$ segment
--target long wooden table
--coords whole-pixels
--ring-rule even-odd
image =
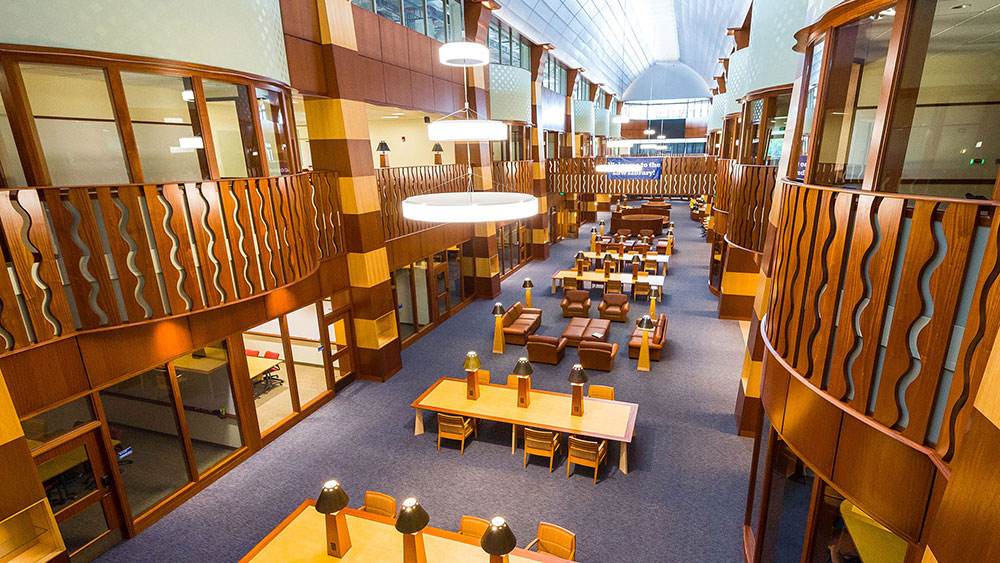
[[[626,252],[622,255],[617,254],[617,252],[610,252],[612,256],[614,260],[620,261],[624,261],[627,269],[630,268],[630,264],[633,257],[638,256],[644,260],[656,262],[658,268],[662,265],[664,274],[666,274],[669,261],[670,255],[664,255],[649,253],[644,257],[639,253]],[[592,262],[598,260],[602,260],[604,255],[610,253],[608,252],[599,253],[597,252],[584,251],[584,257]]]
[[[552,281],[552,294],[556,293],[558,284],[565,278],[575,278],[580,282],[603,283],[609,280],[614,281],[620,281],[624,284],[633,284],[633,278],[630,272],[613,273],[606,279],[602,271],[585,271],[581,274],[577,274],[576,269],[571,270],[560,270],[551,275]],[[665,276],[659,275],[650,275],[638,277],[638,281],[646,281],[652,286],[659,286],[662,291],[665,281]]]
[[[367,563],[389,563],[402,561],[402,536],[394,527],[394,519],[349,508],[344,509],[352,547],[342,559],[327,555],[325,540],[325,516],[314,510],[315,500],[307,499],[246,555],[238,563],[296,563],[337,561]],[[429,562],[455,561],[462,562],[487,561],[489,557],[480,546],[479,539],[436,528],[426,527],[423,532],[426,557]],[[550,563],[563,563],[567,560],[550,555],[537,553],[516,547],[508,556],[511,563],[537,562]]]
[[[480,398],[474,401],[466,398],[466,379],[441,378],[411,404],[416,410],[414,434],[419,435],[424,432],[423,411],[439,412],[512,424],[512,454],[516,452],[517,442],[517,426],[524,426],[620,442],[619,469],[627,475],[627,445],[632,440],[638,404],[584,397],[584,413],[581,417],[571,415],[571,395],[567,394],[531,389],[530,407],[517,407],[517,388],[491,384],[480,385]]]

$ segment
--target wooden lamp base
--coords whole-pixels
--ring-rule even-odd
[[[351,549],[351,542],[345,516],[343,511],[339,511],[334,514],[326,514],[326,532],[328,555],[333,557],[342,558]]]
[[[518,385],[517,402],[517,406],[521,408],[527,408],[530,404],[530,376],[524,375],[519,375],[517,381]]]
[[[533,308],[532,298],[531,293],[531,288],[525,288],[525,307],[529,308]]]
[[[643,330],[640,352],[638,360],[638,371],[650,371],[649,338],[649,331]]]
[[[508,563],[509,559],[508,555],[490,555],[489,563]]]
[[[418,532],[414,534],[403,534],[403,563],[427,563],[422,532]]]
[[[467,393],[466,398],[470,400],[478,400],[480,393],[480,387],[478,374],[478,370],[466,370],[467,378]]]
[[[576,416],[582,416],[584,412],[583,397],[583,384],[573,383],[572,386],[571,415]]]
[[[503,331],[503,321],[501,316],[495,316],[495,329],[493,349],[493,353],[503,354],[505,351],[505,343]]]

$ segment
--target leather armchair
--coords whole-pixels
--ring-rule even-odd
[[[528,354],[528,358],[530,362],[538,362],[556,365],[561,361],[565,353],[565,348],[567,344],[567,339],[547,336],[536,335],[532,335],[528,337],[526,346]]]
[[[606,292],[601,303],[598,306],[599,313],[601,318],[619,322],[627,322],[627,317],[630,307],[628,295],[621,293],[608,293]]]
[[[567,290],[561,304],[564,317],[587,317],[589,314],[589,309],[591,305],[591,300],[588,291],[582,290]]]
[[[583,368],[604,371],[612,371],[614,358],[617,353],[619,347],[617,343],[611,343],[585,340],[581,342],[578,348],[580,363]]]

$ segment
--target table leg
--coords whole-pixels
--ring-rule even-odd
[[[415,408],[416,415],[415,413],[414,435],[420,435],[424,433],[424,427],[422,413],[422,409],[419,408]]]
[[[551,294],[556,294],[557,287],[557,283],[558,279],[554,278],[552,280],[552,287]]]
[[[512,455],[516,453],[517,439],[517,425],[512,423],[512,452],[511,450]]]
[[[624,474],[628,474],[627,448],[627,442],[620,442],[620,452],[619,467],[620,471]]]

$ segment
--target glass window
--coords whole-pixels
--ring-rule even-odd
[[[215,152],[221,178],[238,178],[250,176],[260,176],[261,172],[249,92],[247,86],[212,80],[203,80],[207,108]]]
[[[443,42],[447,39],[445,22],[444,5],[444,0],[426,0],[427,26],[427,35],[436,40]]]
[[[462,255],[460,247],[456,246],[448,249],[447,254],[449,284],[450,302],[451,307],[454,308],[463,300],[462,285],[461,260]]]
[[[200,128],[198,124],[193,92],[190,78],[147,73],[122,72],[121,77],[141,163],[144,182],[182,181],[210,177]]]
[[[416,301],[417,322],[421,327],[431,323],[431,318],[429,305],[431,296],[430,288],[428,286],[428,260],[424,259],[413,264],[414,282]]]
[[[316,305],[312,304],[290,313],[286,315],[292,359],[294,366],[296,386],[301,406],[306,404],[325,392],[328,388],[321,346],[320,329],[321,320]]]
[[[776,107],[774,114],[766,125],[765,138],[765,153],[764,164],[769,165],[776,166],[780,160],[783,144],[791,95],[790,93],[777,96],[775,103]]]
[[[279,320],[276,318],[242,333],[248,371],[252,386],[259,427],[263,434],[280,423],[285,418],[293,413],[293,403],[287,382],[289,378],[286,365]]]
[[[298,144],[300,161],[299,170],[313,170],[307,122],[307,114],[303,96],[295,91],[292,96],[292,105],[294,117],[296,133],[296,140]]]
[[[812,129],[812,123],[817,101],[819,76],[823,57],[824,43],[820,41],[813,45],[807,85],[805,107],[801,117],[802,121],[799,156],[795,176],[801,181],[804,177]],[[723,154],[725,158],[726,153],[724,148]]]
[[[446,21],[449,41],[465,41],[464,18],[463,0],[446,0]]]
[[[104,70],[99,68],[30,63],[21,63],[20,68],[35,124],[45,157],[52,183],[56,185],[80,185],[129,183],[129,176],[111,101],[110,93]]]
[[[368,10],[374,11],[373,0],[351,0],[352,4],[356,5]]]
[[[891,10],[885,10],[873,18],[866,18],[856,23],[838,28],[835,33],[830,58],[831,62],[824,88],[825,89],[813,181],[821,185],[847,185],[860,186],[872,137],[876,107],[878,103],[894,15]]]
[[[397,308],[397,319],[399,326],[399,337],[403,340],[415,333],[417,328],[414,312],[411,269],[409,265],[393,271],[393,280],[396,292]]]
[[[403,0],[403,6],[404,24],[409,28],[422,34],[426,33],[425,22],[425,18],[423,0]]]
[[[179,358],[173,362],[186,421],[199,474],[203,474],[209,469],[225,459],[243,445],[231,384],[228,354],[224,344],[220,342],[206,347]]]
[[[886,160],[878,190],[912,193],[962,198],[969,194],[991,197],[1000,161],[1000,44],[996,40],[1000,22],[1000,12],[993,4],[929,2],[915,8],[914,17],[934,21],[930,26],[911,26],[906,44],[911,47],[904,53],[900,83],[892,116]],[[917,47],[925,44],[926,54]]]
[[[282,107],[281,95],[277,92],[264,89],[256,88],[257,105],[264,143],[264,153],[268,163],[268,175],[273,176],[290,173],[287,138],[286,132],[287,128]]]
[[[95,419],[91,407],[89,398],[85,396],[21,421],[21,425],[30,448],[34,448],[52,440],[79,426]]]
[[[526,70],[530,70],[531,60],[530,45],[522,38],[520,47],[521,51],[520,59],[521,57],[521,67]]]
[[[511,65],[516,66],[521,66],[521,42],[520,37],[518,33],[512,31],[511,50]]]
[[[19,158],[12,131],[4,105],[0,101],[0,187],[25,187],[27,183]]]
[[[499,37],[500,31],[498,22],[495,21],[490,24],[488,38],[488,44],[490,51],[491,63],[500,63],[501,59],[500,56]]]
[[[132,454],[125,458],[120,466],[124,486],[133,515],[138,516],[188,483],[190,478],[177,422],[174,400],[165,367],[158,367],[101,391],[100,396],[111,436],[117,450],[122,451],[131,448]]]
[[[346,313],[338,316],[331,320],[327,326],[328,336],[330,347],[329,355],[331,359],[334,381],[339,381],[352,372],[350,348],[350,318]]]
[[[376,13],[381,16],[385,17],[397,23],[402,23],[400,9],[401,11],[400,0],[375,0],[376,8]]]
[[[501,64],[510,65],[511,63],[510,41],[511,37],[511,32],[509,27],[503,26],[500,31],[500,60]]]

